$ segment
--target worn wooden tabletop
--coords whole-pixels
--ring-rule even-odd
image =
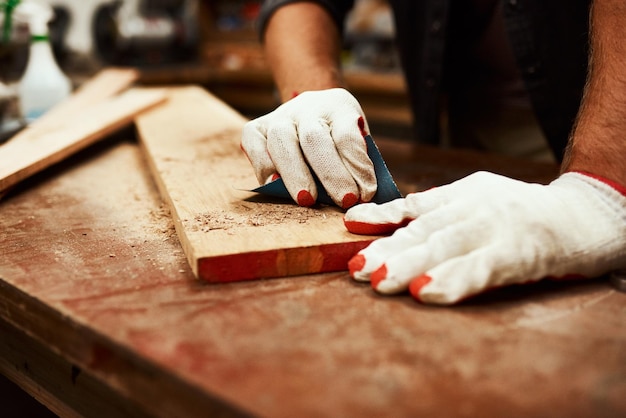
[[[605,279],[568,283],[547,282],[498,290],[448,309],[417,304],[407,295],[384,297],[376,295],[367,285],[354,283],[345,272],[220,285],[202,283],[194,279],[136,141],[118,135],[19,185],[0,201],[0,370],[61,415],[118,416],[220,416],[248,415],[282,417],[440,416],[609,417],[626,415],[626,294],[615,291]],[[488,169],[529,180],[545,181],[556,172],[554,167],[468,153],[422,149],[414,155],[406,144],[378,143],[403,192],[423,189],[453,180],[478,169]]]

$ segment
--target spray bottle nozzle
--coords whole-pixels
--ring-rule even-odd
[[[29,26],[31,36],[40,37],[45,36],[47,40],[47,37],[49,33],[48,24],[54,16],[53,8],[49,5],[33,1],[22,1],[16,9],[15,12],[15,18],[23,21],[27,21]]]

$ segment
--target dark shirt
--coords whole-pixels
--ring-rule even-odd
[[[502,16],[510,50],[540,126],[557,159],[561,159],[578,110],[586,77],[589,29],[588,25],[590,0],[496,0],[501,2],[497,10]],[[473,78],[472,69],[480,68],[465,65],[473,58],[467,54],[467,42],[478,39],[486,22],[480,22],[485,13],[472,14],[489,2],[462,0],[388,0],[394,14],[397,44],[408,87],[414,118],[417,139],[421,142],[435,144],[439,143],[441,128],[441,112],[460,86]],[[315,0],[328,10],[342,32],[345,17],[355,2],[349,0]],[[279,6],[299,0],[265,0],[261,10],[259,28],[262,33],[271,15]],[[468,3],[473,3],[474,9],[468,9]]]

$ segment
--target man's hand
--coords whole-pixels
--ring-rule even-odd
[[[339,88],[305,92],[285,103],[272,112],[249,122],[244,126],[241,146],[251,163],[260,184],[264,184],[280,176],[293,199],[301,206],[312,206],[317,198],[317,190],[311,170],[317,176],[329,195],[338,206],[347,209],[360,201],[369,202],[376,193],[377,184],[373,165],[368,156],[364,137],[368,132],[368,126],[358,101],[346,90]]]
[[[350,273],[355,280],[370,281],[373,288],[384,295],[407,290],[420,302],[436,304],[452,304],[490,288],[539,280],[548,277],[559,278],[594,277],[618,268],[626,268],[626,188],[580,173],[566,173],[548,185],[530,184],[485,172],[478,172],[451,184],[408,196],[382,205],[366,204],[354,207],[345,214],[344,222],[350,232],[365,234],[395,233],[391,236],[378,239],[356,255],[349,263]]]

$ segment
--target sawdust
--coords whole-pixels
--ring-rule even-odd
[[[166,240],[175,236],[176,236],[175,226],[173,222],[171,213],[169,209],[166,204],[160,202],[158,208],[150,210],[149,214],[152,222],[155,226],[156,231],[164,235],[164,240]]]
[[[192,231],[197,231],[208,232],[214,230],[228,230],[232,228],[243,227],[254,227],[290,223],[294,223],[303,224],[312,219],[319,218],[326,218],[326,214],[321,211],[314,209],[301,207],[289,204],[261,203],[263,204],[246,202],[235,206],[230,210],[221,209],[200,214],[193,219],[190,226]],[[189,220],[184,220],[184,222],[189,222]]]
[[[240,130],[227,129],[222,131],[212,133],[204,136],[193,142],[200,144],[196,147],[197,158],[201,159],[207,163],[221,162],[228,157],[238,156],[243,157],[243,153],[239,146],[239,138],[241,134]]]

